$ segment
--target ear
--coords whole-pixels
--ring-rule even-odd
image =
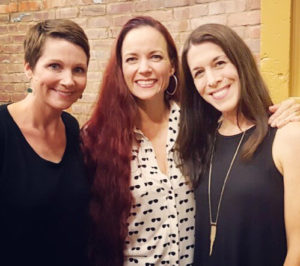
[[[171,76],[174,75],[175,71],[175,70],[174,66],[171,66],[170,72]]]
[[[30,81],[33,75],[33,72],[28,62],[25,62],[24,65],[24,70],[25,74]]]

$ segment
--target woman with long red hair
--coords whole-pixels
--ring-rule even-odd
[[[191,264],[193,259],[194,217],[194,200],[190,184],[175,165],[173,146],[177,136],[179,116],[179,108],[176,102],[179,95],[179,80],[178,58],[175,43],[166,28],[159,22],[150,17],[136,17],[125,24],[120,33],[103,78],[101,94],[91,118],[82,129],[83,147],[89,174],[92,178],[92,199],[90,207],[92,222],[92,231],[90,257],[95,265],[126,265]]]

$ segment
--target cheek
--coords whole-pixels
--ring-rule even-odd
[[[204,94],[205,90],[205,85],[203,81],[199,80],[194,80],[194,84],[198,93],[202,96]]]

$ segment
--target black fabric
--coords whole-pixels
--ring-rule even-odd
[[[220,210],[213,253],[209,258],[210,229],[209,224],[208,189],[208,173],[204,176],[195,192],[197,208],[196,213],[196,237],[194,261],[194,265],[233,266],[282,266],[286,255],[286,238],[284,222],[284,195],[283,178],[276,168],[272,158],[272,146],[276,130],[270,128],[269,133],[259,147],[251,161],[246,162],[242,161],[237,157],[226,185]],[[242,134],[232,136],[225,136],[217,135],[216,150],[213,163],[212,180],[212,206],[213,220],[215,220],[217,205],[224,179],[231,160]],[[246,133],[244,142],[255,128],[250,128]]]
[[[87,242],[88,192],[88,185],[85,174],[83,162],[79,146],[79,128],[78,123],[72,116],[65,112],[61,114],[66,129],[67,145],[61,163],[53,163],[39,157],[29,145],[7,110],[7,106],[0,106],[0,265],[11,266],[23,265],[38,266],[61,266],[86,266]]]

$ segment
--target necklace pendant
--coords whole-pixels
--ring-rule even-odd
[[[211,223],[210,226],[210,249],[209,256],[211,256],[213,251],[214,243],[216,236],[216,223]]]

